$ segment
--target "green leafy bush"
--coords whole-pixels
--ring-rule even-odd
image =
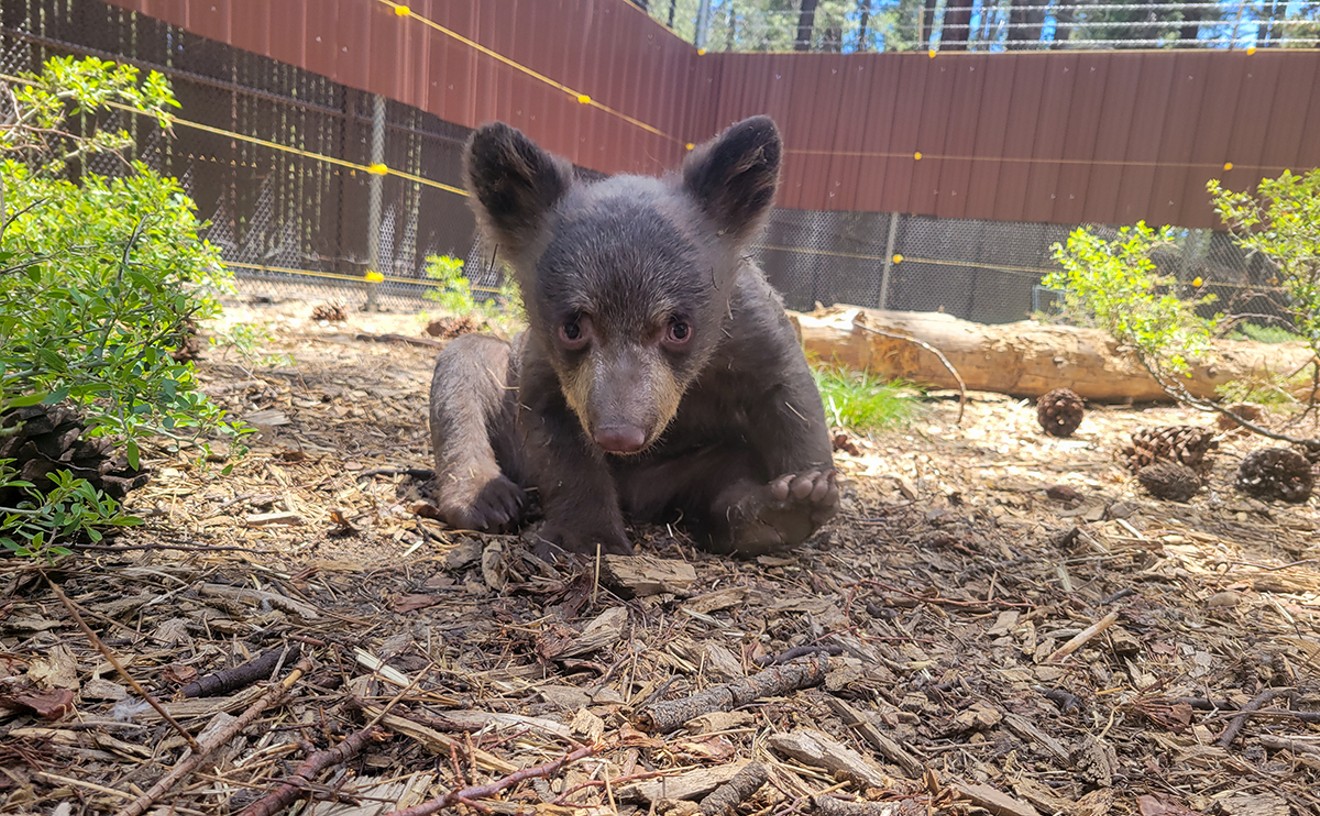
[[[1065,244],[1055,244],[1051,249],[1063,269],[1045,277],[1044,284],[1063,293],[1065,310],[1092,322],[1125,345],[1131,347],[1157,378],[1170,379],[1189,374],[1188,361],[1207,353],[1219,318],[1202,318],[1197,311],[1214,300],[1213,294],[1198,294],[1196,286],[1182,286],[1171,276],[1160,273],[1151,255],[1157,248],[1175,241],[1171,228],[1155,230],[1143,223],[1120,229],[1116,238],[1106,239],[1080,227],[1071,234]]]
[[[216,292],[232,285],[216,249],[200,238],[194,206],[175,179],[163,177],[130,156],[135,137],[127,128],[106,125],[119,115],[133,127],[169,128],[168,108],[178,106],[163,76],[96,59],[53,58],[40,74],[26,76],[12,88],[17,114],[0,126],[0,415],[17,406],[69,402],[81,410],[88,435],[121,441],[130,466],[138,469],[142,440],[159,434],[179,439],[214,430],[241,433],[198,389],[191,364],[176,362],[170,352],[178,347],[189,323],[218,314]],[[126,522],[115,504],[76,479],[29,485],[16,477],[15,463],[0,463],[0,487],[19,488],[27,498],[16,507],[0,509],[0,545],[17,552],[51,551],[62,541]],[[93,173],[86,160],[96,155],[117,160],[121,172],[112,177]]]
[[[427,299],[437,303],[442,310],[454,315],[474,315],[493,321],[520,322],[523,318],[523,308],[520,290],[512,275],[505,274],[500,286],[491,296],[478,300],[470,280],[463,271],[465,264],[464,260],[446,255],[428,255],[425,271],[427,279],[437,282],[424,295]]]
[[[1265,257],[1276,270],[1276,281],[1286,294],[1293,328],[1317,355],[1316,367],[1320,367],[1320,168],[1299,175],[1286,171],[1277,178],[1261,180],[1255,196],[1225,189],[1217,179],[1206,184],[1216,211],[1232,233],[1238,244]]]

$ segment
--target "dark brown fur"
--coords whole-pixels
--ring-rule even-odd
[[[622,176],[588,184],[574,180],[569,164],[541,150],[516,129],[497,123],[476,131],[466,153],[467,181],[482,230],[511,266],[523,290],[529,328],[511,343],[475,334],[456,338],[439,355],[432,384],[430,417],[438,483],[437,508],[449,524],[475,530],[508,530],[521,520],[526,489],[535,488],[545,516],[541,540],[574,552],[631,552],[623,520],[659,522],[683,518],[712,549],[751,555],[799,545],[836,512],[838,497],[821,400],[778,296],[744,254],[769,212],[778,178],[782,143],[771,120],[759,117],[743,121],[689,155],[680,176],[664,179]]]

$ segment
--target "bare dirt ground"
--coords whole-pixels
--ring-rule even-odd
[[[351,313],[346,323],[315,324],[308,304],[231,309],[225,320],[266,322],[293,364],[271,368],[213,348],[197,369],[207,392],[262,430],[229,474],[193,450],[152,455],[153,481],[128,501],[147,524],[51,569],[9,560],[0,567],[0,811],[19,813],[382,813],[456,791],[446,804],[478,813],[721,813],[1258,815],[1320,813],[1320,520],[1316,505],[1265,504],[1234,492],[1230,477],[1249,440],[1225,439],[1211,488],[1184,504],[1146,498],[1112,458],[1133,429],[1211,420],[1173,408],[1093,410],[1072,440],[1042,436],[1026,402],[978,396],[958,426],[956,400],[932,399],[908,430],[856,441],[859,453],[838,455],[848,483],[842,514],[803,552],[747,562],[705,555],[675,528],[635,530],[642,572],[655,580],[630,597],[607,566],[549,566],[533,558],[521,538],[461,535],[415,514],[421,481],[390,469],[430,467],[424,409],[434,348],[359,339],[359,333],[420,336],[419,318]],[[695,804],[738,771],[753,782],[730,794],[735,810]],[[226,670],[271,655],[259,680]],[[661,714],[693,715],[712,699],[711,711],[669,730]],[[185,699],[180,689],[199,679],[210,693]],[[288,800],[263,799],[285,782]]]

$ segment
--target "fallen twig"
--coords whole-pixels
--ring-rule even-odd
[[[582,746],[552,762],[519,770],[491,783],[466,787],[452,791],[429,801],[413,807],[391,812],[388,816],[426,816],[461,803],[471,804],[494,796],[502,791],[529,779],[548,777],[557,773],[564,767],[594,754],[602,746],[594,743]]]
[[[194,751],[199,750],[199,745],[195,738],[172,717],[160,702],[144,688],[131,676],[117,657],[85,622],[75,606],[55,582],[43,570],[42,575],[53,592],[65,607],[76,624],[93,645],[106,659],[143,700],[147,702],[166,722],[180,734]]]
[[[284,697],[293,686],[311,667],[311,659],[304,657],[280,683],[271,686],[245,711],[226,726],[218,731],[196,750],[150,788],[125,807],[116,812],[115,816],[141,816],[163,795],[197,769],[212,752],[225,745],[258,718],[264,711]]]
[[[312,753],[277,787],[242,810],[239,816],[271,816],[294,803],[312,784],[316,776],[329,767],[345,763],[355,757],[370,742],[390,738],[388,732],[375,726],[368,726],[355,732],[334,747]]]
[[[943,353],[929,343],[911,336],[878,329],[858,323],[853,324],[858,328],[881,336],[913,343],[934,355],[957,382],[959,390],[959,412],[955,423],[960,425],[964,415],[967,397],[965,382],[957,370]]]
[[[1285,738],[1264,734],[1258,737],[1259,742],[1266,748],[1277,750],[1287,750],[1295,754],[1303,754],[1320,755],[1320,744],[1311,743],[1303,740]]]
[[[699,803],[700,811],[704,816],[722,816],[733,812],[736,807],[749,799],[764,785],[768,778],[768,770],[762,762],[752,761],[742,768],[728,781],[714,790]]]
[[[819,795],[811,797],[815,812],[821,816],[914,816],[926,813],[926,808],[910,802],[888,802],[850,801],[827,795]]]
[[[841,655],[843,651],[842,647],[836,644],[818,644],[793,647],[777,655],[766,655],[756,659],[757,664],[763,666],[783,664],[802,657],[817,654],[825,654],[833,656]]]
[[[1297,692],[1291,688],[1277,688],[1264,690],[1240,709],[1233,717],[1216,742],[1219,747],[1228,747],[1237,737],[1250,714],[1259,709],[1265,704],[1279,697],[1286,697],[1292,700]]]
[[[299,647],[296,643],[272,649],[253,659],[231,669],[224,670],[207,675],[183,686],[180,693],[185,697],[204,697],[227,693],[244,687],[256,681],[266,679],[282,664],[288,660],[296,660],[299,655]]]
[[[433,478],[435,474],[433,469],[402,467],[398,468],[377,468],[366,470],[356,474],[356,478],[361,479],[379,476],[394,476],[405,475],[415,479],[425,480]]]
[[[763,697],[778,696],[791,691],[816,685],[823,681],[826,673],[826,659],[818,658],[767,669],[747,678],[713,687],[685,698],[657,703],[639,712],[636,716],[643,730],[662,733],[674,730],[697,716],[714,711],[727,711]]]
[[[443,348],[446,344],[429,338],[415,337],[391,333],[383,334],[373,334],[364,332],[355,334],[354,339],[361,341],[380,342],[396,342],[425,347]]]
[[[1110,612],[1098,621],[1087,627],[1072,638],[1048,657],[1044,662],[1051,663],[1063,660],[1086,644],[1091,640],[1111,627],[1116,623],[1119,617],[1118,612]]]

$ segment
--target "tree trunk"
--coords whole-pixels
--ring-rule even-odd
[[[941,36],[940,51],[967,51],[970,35],[970,24],[972,13],[972,0],[948,0],[946,8]]]
[[[924,341],[943,353],[970,389],[1033,398],[1059,387],[1071,388],[1084,399],[1100,402],[1168,402],[1172,401],[1131,354],[1124,351],[1103,331],[1027,321],[997,325],[976,324],[941,313],[885,311],[847,306],[794,315],[807,352],[818,359],[865,370],[887,379],[899,378],[936,388],[957,388],[956,381],[933,354],[912,342],[866,331],[867,327]],[[1195,367],[1185,384],[1194,395],[1214,398],[1216,387],[1235,380],[1257,380],[1262,372],[1290,374],[1315,358],[1304,345],[1220,341],[1215,344],[1216,365]]]
[[[920,36],[920,43],[922,48],[931,48],[935,21],[935,15],[938,0],[924,0],[924,5],[921,19]]]
[[[862,52],[867,50],[867,32],[871,10],[872,0],[858,0],[859,27],[856,44],[856,51]]]
[[[800,11],[797,32],[794,44],[794,51],[807,51],[811,49],[815,20],[815,14],[818,4],[818,0],[801,0]]]
[[[1026,7],[1044,5],[1043,0],[1012,0],[1009,19],[1008,38],[1009,43],[1020,43],[1024,45],[1040,42],[1045,12],[1039,9],[1031,9]]]

